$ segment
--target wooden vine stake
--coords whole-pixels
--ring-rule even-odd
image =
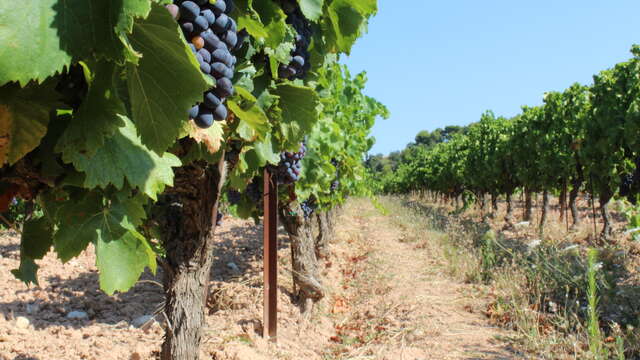
[[[265,168],[264,173],[264,186],[263,190],[264,202],[263,258],[264,266],[264,304],[263,327],[263,337],[269,339],[273,342],[277,342],[277,238],[278,188],[276,180],[269,170]]]

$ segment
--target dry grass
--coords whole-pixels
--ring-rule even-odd
[[[640,303],[637,266],[639,262],[637,244],[629,241],[623,233],[624,225],[621,215],[613,211],[615,237],[608,244],[598,247],[600,267],[597,274],[597,294],[599,301],[600,326],[604,334],[603,354],[589,353],[589,335],[586,324],[588,290],[586,278],[587,269],[586,250],[596,244],[591,213],[585,202],[581,204],[581,213],[584,218],[582,225],[573,231],[568,231],[567,223],[559,220],[559,210],[553,207],[544,231],[541,235],[536,225],[537,215],[532,224],[521,224],[512,230],[504,226],[505,205],[501,203],[495,220],[488,220],[479,209],[470,209],[462,213],[447,204],[435,204],[424,199],[408,198],[382,198],[381,203],[397,216],[393,219],[410,233],[424,231],[429,232],[428,240],[416,246],[445,260],[449,274],[468,282],[488,284],[486,295],[493,299],[485,312],[492,322],[517,331],[519,335],[514,343],[522,350],[538,358],[551,359],[623,359],[622,346],[628,359],[640,357],[637,329]],[[522,203],[516,203],[515,215],[521,215]],[[596,226],[599,232],[602,223],[596,217]]]

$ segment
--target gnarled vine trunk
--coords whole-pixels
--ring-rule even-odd
[[[611,191],[607,189],[607,190],[602,192],[599,198],[600,210],[604,223],[602,231],[600,235],[601,236],[601,240],[605,241],[609,239],[612,234],[611,221],[609,211],[607,206],[609,202],[613,195]]]
[[[217,167],[204,163],[196,163],[175,169],[174,186],[166,191],[158,204],[161,214],[158,218],[162,227],[167,258],[163,264],[164,270],[165,313],[168,322],[161,354],[161,360],[198,360],[199,350],[205,318],[204,309],[206,302],[210,272],[213,259],[213,242],[217,210],[221,188],[225,179],[225,164],[223,155]]]
[[[532,193],[529,189],[525,189],[525,204],[523,221],[531,221],[532,219],[532,212],[533,206],[532,197]]]
[[[561,223],[565,218],[567,205],[567,186],[566,182],[563,182],[561,190],[559,197],[560,218]]]
[[[504,219],[508,227],[513,227],[513,214],[512,197],[512,193],[508,192],[506,195],[506,201],[507,205],[506,214]]]
[[[311,223],[303,218],[299,204],[292,208],[290,204],[280,207],[280,219],[291,240],[292,266],[294,289],[294,296],[300,304],[303,313],[308,313],[312,308],[314,303],[318,301],[324,297],[324,289],[320,280],[318,261],[316,256],[315,245]]]
[[[539,225],[539,231],[542,233],[544,229],[548,215],[549,209],[549,195],[548,190],[544,190],[543,193],[542,212]]]
[[[573,185],[569,193],[569,207],[571,212],[572,218],[572,229],[576,229],[581,223],[581,220],[577,205],[577,200],[579,193],[579,187]]]
[[[572,186],[571,190],[569,194],[569,207],[571,211],[573,223],[571,228],[575,229],[581,224],[581,220],[578,209],[577,204],[577,200],[579,193],[581,187],[583,182],[583,174],[582,167],[576,155],[576,176],[572,180]]]
[[[335,235],[331,210],[323,212],[317,212],[316,215],[318,226],[318,234],[316,238],[315,245],[316,258],[327,258],[329,254],[329,244],[333,239]]]
[[[498,197],[496,194],[492,193],[491,196],[491,208],[489,216],[492,220],[493,219],[497,216],[498,208]]]

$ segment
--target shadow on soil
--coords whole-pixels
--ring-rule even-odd
[[[160,311],[164,300],[161,268],[159,267],[156,276],[146,270],[139,282],[130,291],[109,296],[99,289],[99,274],[95,271],[82,272],[72,279],[63,279],[57,276],[46,277],[46,287],[31,286],[30,288],[16,291],[16,295],[37,300],[23,301],[0,302],[0,312],[7,318],[26,316],[36,329],[58,326],[81,328],[95,322],[128,328],[132,320],[144,315],[151,315]],[[233,226],[228,230],[218,232],[211,275],[211,281],[232,282],[237,281],[253,272],[261,272],[262,268],[253,268],[250,263],[262,261],[262,225],[256,226]],[[0,254],[4,257],[19,258],[19,244],[0,245]],[[278,246],[280,250],[289,246],[288,236],[281,228]],[[84,319],[66,319],[67,314],[72,311],[83,311],[89,316]],[[284,288],[279,289],[290,295],[290,291]],[[255,287],[261,287],[262,283],[256,283]]]

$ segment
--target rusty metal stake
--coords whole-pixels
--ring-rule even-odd
[[[264,169],[264,186],[263,190],[264,202],[263,258],[264,268],[264,305],[263,328],[263,337],[275,342],[277,338],[277,230],[278,198],[278,189],[275,177],[266,169]]]

